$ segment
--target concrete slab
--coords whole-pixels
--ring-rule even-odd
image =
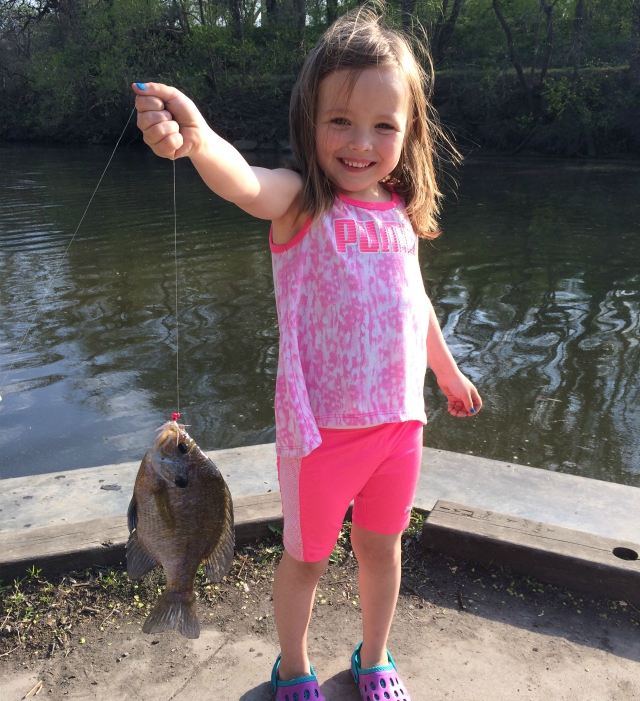
[[[421,475],[414,504],[419,509],[430,511],[438,500],[444,500],[625,541],[640,543],[640,488],[627,486],[441,450],[425,448]],[[0,531],[47,526],[122,515],[126,513],[139,461],[50,474],[0,480]],[[208,453],[224,474],[234,497],[278,491],[274,443],[214,451]],[[111,484],[120,488],[115,490],[103,489]]]
[[[612,483],[469,455],[425,448],[421,475],[414,504],[416,508],[431,511],[438,500],[448,501],[603,536],[640,544],[640,488]]]
[[[107,518],[126,514],[140,461],[0,480],[0,531],[68,524],[99,518]],[[222,472],[234,497],[247,496],[278,491],[275,449],[275,444],[264,444],[255,446],[211,451],[207,453]]]
[[[0,580],[5,583],[22,576],[32,567],[38,568],[47,576],[83,569],[92,566],[113,566],[126,561],[125,547],[129,534],[125,515],[121,515],[30,529],[0,531]],[[236,545],[240,545],[267,537],[271,534],[270,526],[275,525],[282,527],[282,510],[279,491],[265,494],[233,497]]]
[[[513,571],[533,576],[543,582],[576,589],[597,597],[628,601],[637,607],[640,602],[640,561],[638,557],[639,545],[499,513],[439,500],[423,525],[421,544],[424,548],[475,561],[509,566]]]

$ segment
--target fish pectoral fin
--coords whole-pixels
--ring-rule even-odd
[[[207,576],[212,582],[216,582],[220,581],[229,569],[234,556],[235,536],[233,524],[233,517],[231,514],[230,518],[225,519],[225,524],[219,540],[213,550],[203,563],[203,568]]]
[[[177,629],[186,638],[194,639],[199,637],[200,627],[195,607],[195,596],[192,591],[191,595],[179,592],[166,591],[160,598],[146,619],[142,630],[146,633],[158,633],[173,629]]]
[[[126,547],[127,573],[131,579],[136,580],[140,578],[155,567],[158,563],[144,548],[140,542],[136,531],[134,530],[130,535]]]
[[[132,496],[128,508],[127,513],[127,517],[128,529],[130,533],[136,528],[138,522],[137,503],[135,496]]]

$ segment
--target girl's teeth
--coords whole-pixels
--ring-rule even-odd
[[[356,163],[348,161],[344,159],[343,158],[343,162],[350,167],[363,168],[369,165],[368,163]]]

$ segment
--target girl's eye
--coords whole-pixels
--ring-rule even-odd
[[[385,130],[391,130],[395,131],[395,127],[394,126],[387,123],[381,123],[376,125],[377,128]]]
[[[346,125],[348,124],[348,120],[344,118],[335,118],[331,120],[332,125],[333,124],[342,125]]]

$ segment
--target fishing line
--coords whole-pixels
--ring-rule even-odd
[[[54,272],[48,287],[45,291],[45,293],[38,305],[29,325],[15,354],[18,357],[39,315],[44,303],[48,298],[59,273],[62,265],[86,215],[99,187],[129,124],[136,110],[134,106],[122,132],[101,175],[81,218]],[[14,360],[4,374],[0,383],[0,401],[2,401],[1,393],[4,388],[4,383],[8,375],[14,367],[16,360]]]
[[[177,414],[179,418],[180,406],[179,375],[179,330],[178,307],[178,265],[177,242],[177,220],[176,197],[176,174],[175,157],[172,162],[173,164],[173,203],[174,225],[174,250],[175,272],[175,303],[176,325],[176,382],[177,404]]]

